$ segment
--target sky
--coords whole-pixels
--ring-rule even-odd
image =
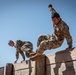
[[[34,47],[33,51],[36,51],[37,45],[37,40],[40,34],[41,35],[45,35],[49,34],[51,35],[53,31],[52,21],[51,18],[51,14],[48,8],[48,5],[51,4],[52,4],[55,9],[60,15],[62,19],[66,22],[70,29],[70,32],[73,39],[73,47],[75,47],[76,45],[76,28],[75,27],[76,23],[75,25],[76,19],[76,0],[0,0],[0,67],[2,67],[6,65],[8,63],[14,63],[15,59],[15,53],[16,51],[14,47],[10,47],[8,44],[8,41],[11,40],[15,41],[18,40],[29,41],[33,43],[33,47]],[[64,42],[61,47],[60,47],[56,49],[47,50],[43,53],[45,54],[49,54],[53,53],[66,49],[68,46],[66,40],[64,40]],[[19,62],[23,59],[22,58],[20,55],[18,62]],[[25,59],[28,60],[28,58]]]

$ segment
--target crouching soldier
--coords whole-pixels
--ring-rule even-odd
[[[59,13],[56,12],[56,11],[51,4],[47,7],[50,9],[52,15],[51,16],[53,24],[53,28],[54,30],[52,34],[53,35],[40,35],[38,38],[37,46],[36,53],[36,54],[29,59],[33,60],[37,60],[37,58],[41,57],[39,56],[43,54],[45,50],[49,50],[57,48],[61,46],[64,40],[65,39],[66,39],[68,47],[67,46],[66,50],[70,50],[72,47],[72,38],[69,31],[69,27],[61,18],[59,14]]]
[[[8,45],[12,47],[15,47],[16,49],[16,59],[14,63],[17,63],[17,61],[19,58],[19,53],[20,53],[23,59],[21,62],[25,61],[25,57],[24,52],[26,53],[26,57],[29,58],[33,52],[33,44],[32,43],[28,41],[24,41],[18,40],[15,42],[11,40],[9,40]]]

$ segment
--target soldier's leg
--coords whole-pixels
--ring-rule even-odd
[[[41,55],[42,55],[45,50],[55,49],[56,48],[60,47],[63,41],[57,41],[45,40],[46,41],[42,41],[37,49],[36,53],[37,54],[30,58],[32,61],[39,59]]]
[[[36,51],[36,54],[33,56],[29,58],[33,61],[36,60],[38,60],[46,49],[48,49],[48,44],[49,46],[48,40],[45,40],[41,42]],[[47,45],[47,46],[46,47],[46,45]]]
[[[50,38],[50,35],[41,35],[38,37],[37,44],[37,48],[39,46],[42,41],[47,40]]]
[[[33,50],[33,46],[32,43],[28,43],[27,45],[26,43],[21,47],[21,51],[28,52],[28,51],[32,51]]]
[[[46,50],[49,50],[54,49],[60,47],[63,42],[63,40],[61,41],[57,41],[45,40],[46,41],[42,41],[37,49],[37,52],[41,54],[44,54],[42,53]]]
[[[24,60],[25,62],[25,56],[23,51],[20,51],[20,53],[23,59],[21,62],[21,64]]]
[[[26,57],[29,58],[32,56],[33,56],[37,53],[35,52],[34,52],[31,50],[26,52]]]
[[[30,56],[28,52],[26,52],[26,57],[29,58]]]
[[[36,54],[33,50],[33,45],[31,44],[28,45],[24,44],[21,48],[21,50],[25,52],[26,57],[29,58],[31,56],[35,55]]]
[[[49,41],[48,40],[44,40],[44,42],[43,40],[37,48],[36,52],[42,54],[43,54],[44,51],[48,49],[49,43]]]

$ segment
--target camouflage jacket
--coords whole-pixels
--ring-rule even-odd
[[[30,44],[31,49],[30,50],[34,49],[33,48],[32,43],[28,41],[24,41],[18,40],[14,43],[14,47],[16,48],[16,59],[20,58],[19,57],[19,52],[21,54],[24,60],[25,60],[25,56],[23,50],[21,50],[22,47],[29,47]],[[25,48],[23,48],[23,49],[24,49]],[[27,49],[27,51],[28,51],[28,50]]]
[[[68,25],[61,19],[59,23],[57,24],[59,25],[55,25],[53,22],[53,26],[54,30],[52,34],[52,40],[57,40],[60,41],[65,39],[63,38],[66,38],[68,46],[72,46],[72,36],[70,34]],[[54,8],[50,7],[51,14],[55,13],[56,11]]]
[[[30,44],[31,48],[32,51],[33,47],[33,46],[31,42],[27,41],[25,41],[17,40],[14,44],[14,46],[18,52],[19,51],[22,49],[24,48],[20,48],[24,46],[23,45],[27,46],[28,48]],[[22,50],[22,51],[23,51],[24,50]]]

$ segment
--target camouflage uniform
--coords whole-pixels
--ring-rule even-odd
[[[72,38],[70,34],[68,25],[61,19],[59,23],[57,24],[59,25],[54,25],[53,23],[54,33],[53,31],[52,35],[40,35],[38,39],[37,45],[38,49],[37,47],[37,52],[42,54],[45,50],[49,49],[53,49],[57,48],[61,46],[64,40],[65,37],[67,41],[67,43],[69,47],[72,46]],[[50,7],[51,14],[55,13],[56,12],[54,8]]]
[[[30,57],[30,53],[34,52],[32,51],[33,49],[33,44],[31,42],[27,41],[24,41],[18,40],[14,43],[14,47],[16,48],[16,59],[20,58],[19,57],[19,52],[25,61],[25,56],[23,52],[26,52],[26,57]]]

